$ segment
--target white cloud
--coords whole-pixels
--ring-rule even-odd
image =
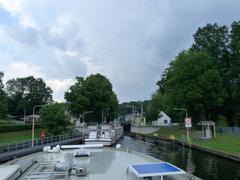
[[[50,79],[52,80],[47,80],[47,82],[46,82],[48,86],[52,88],[53,92],[53,96],[55,97],[55,101],[61,102],[62,101],[63,101],[62,95],[64,94],[62,93],[68,91],[70,86],[75,83],[74,82],[72,79],[58,80],[60,79]]]
[[[210,22],[211,23],[216,22],[229,25],[234,20],[238,20],[240,1],[234,1],[230,3],[226,0],[214,0],[207,4],[203,1],[193,2],[190,0],[176,1],[160,1],[138,0],[124,1],[120,0],[102,1],[97,0],[89,1],[72,0],[70,4],[68,0],[0,0],[0,14],[3,7],[10,15],[11,23],[6,23],[0,21],[0,58],[1,68],[6,74],[5,79],[20,77],[28,75],[42,76],[53,89],[55,99],[62,100],[67,84],[77,76],[85,76],[94,73],[101,73],[107,76],[111,81],[120,101],[146,99],[150,97],[156,87],[155,84],[160,75],[171,59],[175,57],[179,51],[190,46],[192,42],[192,35],[198,27]]]
[[[9,0],[0,0],[0,4],[13,15],[15,16],[17,13],[22,12],[22,8],[21,1]]]
[[[24,77],[31,75],[35,76],[36,77],[44,77],[44,76],[40,70],[39,67],[32,64],[29,64],[21,62],[16,62],[14,63],[10,63],[8,67],[8,71],[6,72],[14,72],[14,75],[9,73],[10,74],[6,73],[5,76],[6,74],[6,78],[9,78]]]

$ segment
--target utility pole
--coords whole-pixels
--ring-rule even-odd
[[[141,104],[141,117],[143,117],[143,112],[144,114],[143,109],[143,104]]]
[[[188,112],[186,108],[174,108],[174,110],[186,111],[185,112],[185,119],[189,118],[188,117]],[[188,143],[190,139],[189,136],[189,131],[188,127],[186,127],[187,131],[187,139]]]
[[[26,107],[24,110],[24,123],[25,125],[26,117]]]
[[[104,122],[104,111],[109,110],[109,108],[106,108],[102,110],[102,125]]]
[[[37,105],[33,106],[33,111],[32,126],[32,147],[34,147],[34,143],[35,129],[35,108],[45,106],[51,105],[49,104],[43,104],[41,105]]]

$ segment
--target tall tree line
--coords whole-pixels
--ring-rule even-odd
[[[0,72],[0,119],[5,119],[7,115],[7,96],[4,90],[3,78],[4,74],[3,72]]]
[[[85,116],[85,121],[101,122],[102,118],[102,115],[104,115],[104,120],[110,121],[117,117],[118,113],[118,100],[116,95],[113,90],[111,82],[104,76],[100,74],[94,74],[96,75],[91,75],[85,78],[81,77],[76,77],[76,83],[70,87],[70,91],[65,93],[65,97],[67,104],[68,110],[71,115],[77,118],[81,117],[83,113],[88,111],[92,111],[92,113]],[[51,88],[46,85],[42,78],[36,78],[32,76],[21,78],[10,79],[6,83],[5,88],[2,80],[3,74],[1,71],[0,76],[0,118],[6,118],[7,114],[18,118],[23,117],[24,112],[26,109],[26,114],[28,115],[32,114],[33,107],[36,105],[41,105],[46,104],[52,101],[52,92]],[[56,114],[62,111],[61,107],[60,109]],[[50,106],[44,109],[52,108]],[[61,106],[56,105],[57,108]]]
[[[221,26],[217,24],[207,24],[206,26],[199,28],[193,36],[194,40],[192,47],[179,53],[176,58],[172,61],[162,74],[161,78],[157,83],[158,89],[154,94],[148,109],[147,117],[152,120],[155,119],[160,109],[165,111],[175,117],[179,117],[179,112],[174,111],[174,107],[187,108],[194,121],[205,120],[211,119],[217,122],[219,115],[225,116],[230,126],[238,124],[240,117],[240,22],[233,22],[230,28],[226,26]]]
[[[0,100],[1,98],[0,105],[0,118],[6,118],[7,114],[13,116],[17,118],[23,117],[24,113],[26,113],[26,115],[30,115],[32,112],[33,106],[38,105],[40,105],[48,103],[52,101],[52,92],[51,88],[46,85],[42,78],[35,78],[32,76],[25,77],[21,78],[11,79],[7,81],[5,86],[5,88],[2,80],[3,76],[3,72],[0,72]]]
[[[142,107],[143,109],[144,114],[147,110],[148,104],[149,104],[149,100],[145,100],[143,101],[133,101],[120,103],[118,106],[118,116],[126,116],[127,114],[131,114],[133,113],[133,109],[132,109],[134,106],[135,111],[139,113],[141,113]]]

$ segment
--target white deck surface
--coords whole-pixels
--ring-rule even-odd
[[[20,166],[18,165],[0,165],[0,180],[6,180],[10,178],[12,174],[16,173],[18,170]]]
[[[137,177],[132,173],[128,171],[128,165],[131,164],[148,163],[161,162],[160,160],[144,154],[135,152],[127,152],[121,149],[107,148],[98,148],[94,149],[90,149],[91,153],[91,157],[74,157],[73,154],[74,150],[62,150],[58,153],[39,153],[33,154],[19,159],[13,164],[24,164],[28,161],[36,160],[37,162],[26,172],[18,179],[24,179],[25,176],[38,167],[38,164],[45,162],[56,161],[60,161],[69,166],[86,167],[87,171],[87,176],[83,177],[70,176],[66,179],[73,179],[71,180],[80,179],[85,180],[89,179],[94,180],[112,180],[110,179],[119,180],[128,180],[143,179]],[[186,179],[185,175],[175,175],[168,178],[169,179]],[[153,177],[153,180],[161,178],[159,177]]]

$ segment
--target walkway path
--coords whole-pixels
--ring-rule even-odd
[[[131,128],[131,132],[134,133],[146,134],[150,134],[155,132],[159,130],[159,127],[153,126],[132,126]]]

